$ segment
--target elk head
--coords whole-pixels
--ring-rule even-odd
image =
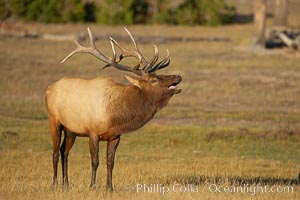
[[[87,29],[90,40],[90,47],[85,47],[81,45],[78,41],[74,41],[77,46],[77,48],[73,51],[60,62],[64,62],[73,55],[77,53],[87,53],[91,54],[107,64],[102,68],[106,68],[111,66],[119,70],[126,71],[133,73],[139,77],[134,77],[125,75],[126,79],[131,83],[144,91],[148,92],[150,96],[156,96],[155,94],[161,97],[164,96],[168,100],[172,96],[181,92],[180,88],[176,87],[182,80],[181,76],[177,75],[157,75],[155,72],[166,67],[170,64],[169,52],[167,49],[167,57],[157,63],[159,55],[158,50],[156,45],[154,45],[155,52],[153,57],[148,62],[145,58],[141,53],[135,40],[129,30],[124,27],[125,30],[128,34],[133,42],[134,48],[132,51],[124,48],[115,40],[111,37],[109,37],[110,43],[112,48],[113,56],[111,57],[106,56],[96,47],[94,39],[90,29],[88,27]],[[138,61],[136,65],[132,67],[121,64],[121,61],[127,57],[135,57]],[[121,53],[117,59],[115,47],[116,46],[120,49]],[[164,106],[168,101],[159,106],[160,107]]]

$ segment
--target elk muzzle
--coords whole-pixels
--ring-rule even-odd
[[[176,86],[182,81],[182,77],[179,75],[173,75],[172,78],[172,82],[169,83],[167,87],[168,90],[173,94],[179,94],[181,91],[182,90],[178,87]]]

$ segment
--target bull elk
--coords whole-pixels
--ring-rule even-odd
[[[161,61],[157,63],[158,59],[158,50],[155,45],[155,55],[148,62],[141,53],[135,40],[131,33],[125,28],[134,45],[134,50],[129,50],[121,47],[117,41],[110,37],[110,43],[112,48],[113,56],[108,58],[96,47],[93,35],[88,27],[88,33],[90,40],[90,47],[84,47],[75,40],[77,48],[61,61],[64,62],[73,55],[77,53],[87,53],[91,54],[106,64],[104,68],[111,66],[119,70],[131,72],[139,77],[135,77],[124,75],[130,84],[126,85],[116,82],[110,78],[99,77],[94,79],[89,80],[77,78],[62,78],[48,87],[46,94],[46,102],[53,144],[53,184],[57,186],[57,168],[60,150],[62,165],[62,184],[68,186],[68,154],[74,143],[77,136],[89,137],[89,144],[91,157],[92,173],[90,186],[95,187],[96,173],[99,162],[98,153],[99,145],[99,141],[107,141],[107,151],[106,155],[107,163],[107,190],[113,191],[112,182],[112,172],[114,165],[115,153],[119,143],[121,134],[127,133],[140,128],[153,118],[155,113],[166,105],[172,96],[181,92],[180,88],[176,87],[182,80],[181,76],[177,75],[159,75],[155,74],[156,71],[168,66],[170,62],[169,54]],[[123,64],[119,61],[127,57],[132,57],[137,59],[137,64],[132,67]],[[119,48],[120,54],[118,58],[116,52],[115,47]],[[64,139],[61,145],[61,137],[63,131],[64,133]]]

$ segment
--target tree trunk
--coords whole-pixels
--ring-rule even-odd
[[[288,5],[288,0],[275,0],[275,4],[274,19],[274,25],[277,26],[286,26],[287,24]]]
[[[257,47],[261,48],[265,48],[265,34],[266,16],[266,6],[267,0],[255,0],[254,3],[254,27],[253,44],[253,48],[257,48]]]

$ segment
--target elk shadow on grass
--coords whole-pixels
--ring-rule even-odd
[[[197,175],[183,176],[179,176],[168,177],[165,183],[168,185],[176,183],[185,184],[183,185],[190,184],[196,185],[211,184],[220,184],[233,185],[238,186],[246,184],[251,185],[300,185],[300,176],[297,180],[297,178],[293,179],[288,178],[272,177],[247,177],[247,178],[236,176],[211,176]]]

